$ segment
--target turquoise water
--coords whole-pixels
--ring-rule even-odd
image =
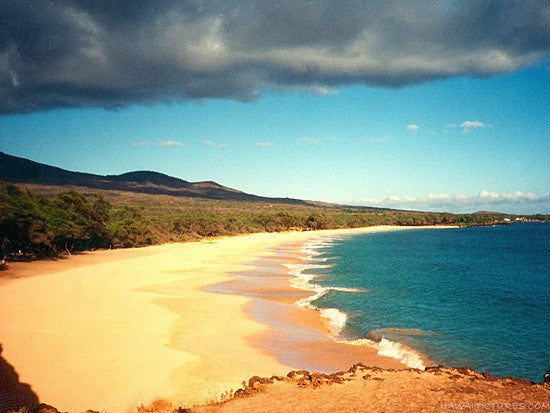
[[[450,366],[467,366],[502,377],[510,375],[540,382],[545,371],[550,370],[550,224],[521,223],[505,226],[452,229],[426,229],[357,235],[345,238],[316,240],[304,247],[311,252],[310,267],[302,270],[303,276],[314,277],[310,282],[323,294],[312,303],[334,319],[337,338],[349,340],[364,338],[379,342],[401,343],[425,355],[435,364]]]

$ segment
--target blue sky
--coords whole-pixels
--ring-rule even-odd
[[[217,85],[220,76],[212,81],[217,89],[180,90],[180,83],[153,84],[154,94],[146,98],[134,98],[126,88],[105,94],[107,86],[89,74],[85,81],[98,89],[92,93],[89,85],[77,96],[60,88],[54,96],[19,92],[26,82],[23,71],[15,68],[9,72],[13,98],[3,105],[0,120],[0,151],[71,170],[101,174],[118,174],[135,170],[154,170],[191,181],[209,180],[254,194],[389,207],[468,212],[485,209],[522,213],[550,212],[550,76],[548,60],[529,57],[530,62],[498,45],[507,56],[489,59],[474,48],[464,61],[451,60],[423,70],[434,57],[425,56],[426,62],[400,72],[391,58],[380,56],[381,68],[349,74],[356,62],[350,60],[341,67],[321,66],[335,56],[324,56],[317,76],[305,81],[291,77],[297,69],[289,66],[285,75],[271,73],[269,78],[238,83],[244,75],[236,72],[230,84]],[[54,80],[51,72],[43,90],[65,87],[67,81]],[[225,32],[216,37],[223,46],[234,33]],[[191,85],[187,66],[179,81]],[[459,45],[447,43],[436,46],[443,50]],[[210,41],[202,51],[219,48]],[[135,80],[135,88],[149,80],[143,78]],[[249,69],[258,78],[260,70],[251,65]],[[378,74],[387,64],[389,75]],[[495,61],[506,63],[494,69]],[[263,59],[261,74],[268,63]],[[79,86],[82,79],[71,78]],[[323,36],[312,29],[312,36]]]
[[[436,81],[400,89],[380,89],[361,87],[348,87],[331,94],[317,95],[305,92],[266,92],[257,100],[247,103],[225,100],[134,106],[118,110],[94,109],[61,109],[24,115],[3,116],[0,134],[0,147],[3,152],[68,169],[103,174],[118,174],[133,170],[154,170],[191,181],[214,180],[225,185],[256,194],[349,203],[375,203],[391,196],[421,198],[431,194],[455,194],[476,195],[483,190],[497,193],[530,192],[538,196],[550,191],[549,72],[545,64],[524,71],[485,79],[463,78]],[[514,209],[525,211],[549,210],[546,202],[534,205],[516,204]],[[482,127],[464,129],[459,126],[468,121],[483,123]],[[170,140],[174,145],[160,146]]]

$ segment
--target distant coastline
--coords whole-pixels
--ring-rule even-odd
[[[383,225],[410,226],[450,225],[464,226],[501,224],[520,220],[549,220],[550,215],[520,216],[488,212],[468,214],[460,214],[402,211],[317,203],[305,205],[291,205],[275,202],[253,202],[157,195],[120,191],[54,186],[9,184],[0,182],[0,205],[3,211],[0,215],[0,226],[3,232],[3,239],[0,245],[0,261],[5,262],[57,258],[83,251],[137,247],[173,242],[192,241],[216,237],[263,232],[303,231],[368,227]]]

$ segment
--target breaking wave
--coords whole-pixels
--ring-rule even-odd
[[[394,358],[398,360],[409,367],[423,370],[431,364],[422,354],[401,343],[395,342],[383,337],[378,341],[366,338],[351,340],[337,340],[340,342],[355,345],[365,345],[373,348],[377,350],[377,354],[388,357]]]
[[[423,360],[423,358],[421,354],[415,351],[400,343],[391,341],[386,339],[387,338],[382,338],[380,342],[378,342],[378,347],[379,349],[377,353],[381,355],[395,358],[399,360],[403,363],[412,368],[425,369],[427,366]]]
[[[314,309],[326,320],[331,332],[331,336],[335,341],[355,345],[366,345],[376,349],[379,355],[395,358],[411,368],[424,369],[430,364],[422,354],[401,343],[392,341],[385,337],[386,333],[398,333],[410,335],[418,335],[422,334],[421,330],[392,328],[373,330],[368,338],[349,340],[341,339],[340,335],[346,324],[348,317],[346,313],[336,308],[318,308],[312,303],[331,291],[355,293],[367,293],[368,291],[356,288],[342,287],[325,287],[311,282],[320,274],[306,273],[305,270],[329,268],[333,265],[317,263],[315,262],[326,262],[332,257],[318,257],[324,253],[323,249],[329,248],[344,238],[322,238],[305,243],[299,252],[306,255],[302,257],[304,263],[289,263],[285,264],[293,278],[289,281],[293,287],[314,293],[297,301],[296,304],[302,307]]]

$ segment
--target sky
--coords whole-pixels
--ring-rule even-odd
[[[190,181],[213,180],[225,186],[260,195],[396,208],[459,212],[494,210],[515,213],[550,213],[550,2],[542,1],[390,2],[330,1],[111,1],[6,1],[0,5],[0,149],[2,152],[71,170],[101,174],[118,174],[135,170],[153,170]]]

